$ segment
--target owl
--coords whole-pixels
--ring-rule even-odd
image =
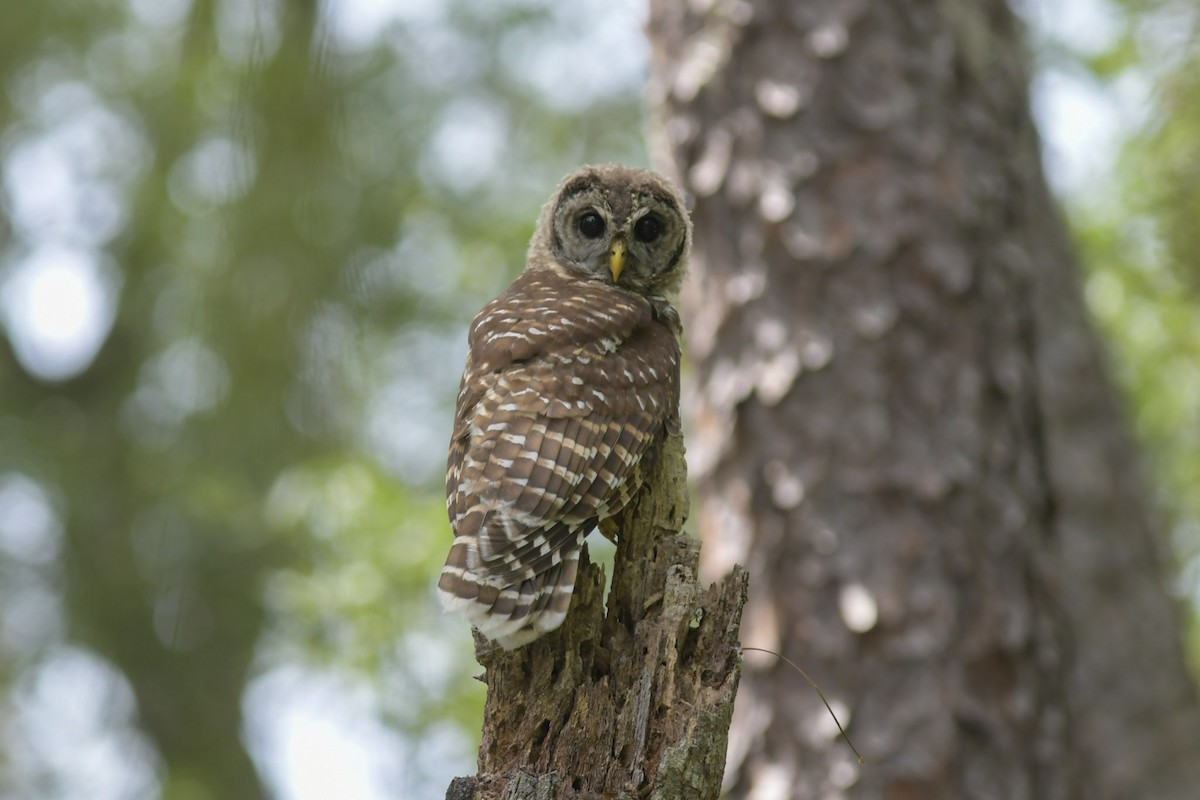
[[[446,479],[447,509],[455,537],[437,587],[444,608],[463,612],[478,631],[507,649],[517,648],[562,625],[569,607],[585,535],[598,526],[609,536],[617,534],[614,518],[639,491],[647,468],[667,432],[678,430],[680,319],[667,296],[679,288],[691,246],[691,225],[680,193],[662,176],[647,170],[607,165],[585,167],[567,176],[544,207],[528,251],[526,268],[507,290],[481,310],[468,330],[469,351],[457,401]]]

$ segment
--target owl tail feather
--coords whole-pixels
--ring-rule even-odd
[[[565,619],[575,585],[582,542],[582,537],[561,550],[561,559],[542,572],[512,585],[501,588],[494,585],[468,567],[467,548],[458,542],[452,548],[438,583],[439,600],[446,611],[462,612],[482,635],[509,650],[516,649],[559,627]]]

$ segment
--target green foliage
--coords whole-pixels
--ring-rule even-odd
[[[247,681],[281,665],[298,662],[372,683],[385,721],[412,736],[450,721],[477,737],[481,702],[466,625],[442,621],[431,588],[450,541],[439,481],[467,322],[519,269],[538,209],[560,176],[583,161],[644,161],[636,73],[616,83],[579,68],[576,53],[542,44],[587,37],[602,7],[455,2],[407,5],[390,27],[363,36],[329,15],[336,3],[47,1],[10,8],[0,29],[0,148],[6,191],[0,250],[0,297],[6,298],[0,353],[0,470],[10,503],[33,496],[60,548],[48,559],[27,563],[0,547],[1,597],[43,597],[41,611],[10,602],[0,616],[0,681],[19,683],[69,643],[85,645],[121,671],[137,703],[137,721],[161,761],[154,765],[164,797],[256,797],[267,793],[243,746],[242,701]],[[79,363],[54,362],[31,336],[19,287],[66,249],[108,307],[96,345]],[[0,795],[31,791],[22,768],[0,758]],[[59,620],[40,636],[14,636],[37,612]],[[554,93],[548,73],[566,76],[569,91]],[[617,63],[640,39],[612,52]]]
[[[433,722],[452,720],[469,733],[476,747],[483,685],[471,679],[479,668],[461,646],[465,634],[452,646],[444,640],[440,616],[433,614],[429,603],[431,576],[438,574],[446,553],[444,504],[418,488],[402,486],[372,463],[348,454],[331,456],[292,468],[279,477],[266,498],[265,520],[277,535],[304,539],[311,549],[306,562],[275,571],[266,581],[265,594],[270,621],[269,634],[260,646],[272,662],[299,661],[323,665],[328,669],[351,672],[374,685],[375,692],[382,697],[381,710],[390,721],[414,733]]]
[[[1150,94],[1140,106],[1129,104],[1128,133],[1117,165],[1115,191],[1071,202],[1074,225],[1088,271],[1086,288],[1089,302],[1113,348],[1118,372],[1139,437],[1147,446],[1150,482],[1160,488],[1160,500],[1171,526],[1174,551],[1182,572],[1181,591],[1192,598],[1192,661],[1200,671],[1200,630],[1195,609],[1200,599],[1200,254],[1200,5],[1192,0],[1129,0],[1116,4],[1125,28],[1109,47],[1082,60],[1119,96],[1138,96],[1145,87]]]

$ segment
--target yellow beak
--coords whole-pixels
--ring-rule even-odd
[[[615,239],[612,243],[610,250],[610,270],[613,277],[614,284],[618,282],[619,278],[624,266],[625,257],[627,248],[625,242],[620,239]]]

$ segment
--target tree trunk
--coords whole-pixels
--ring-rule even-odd
[[[746,574],[740,568],[707,590],[697,584],[698,543],[680,531],[687,514],[686,472],[680,438],[672,437],[666,444],[646,487],[623,518],[606,616],[604,612],[604,571],[583,558],[568,619],[559,630],[510,653],[477,636],[477,658],[485,668],[488,690],[477,777],[455,779],[447,793],[447,800],[547,800],[551,798],[717,798],[721,784],[730,718],[741,667],[738,633],[746,591]]]
[[[958,3],[770,0],[693,3],[653,0],[649,28],[653,50],[651,106],[661,111],[660,142],[695,201],[696,252],[684,299],[694,380],[690,466],[697,481],[706,572],[746,563],[752,578],[743,642],[780,650],[807,669],[846,718],[867,765],[860,768],[806,683],[772,658],[750,658],[735,713],[726,783],[731,797],[1042,798],[1193,798],[1200,783],[1200,706],[1182,660],[1178,613],[1164,588],[1155,534],[1129,442],[1082,305],[1076,265],[1044,181],[1029,111],[1020,27],[1003,0]]]

